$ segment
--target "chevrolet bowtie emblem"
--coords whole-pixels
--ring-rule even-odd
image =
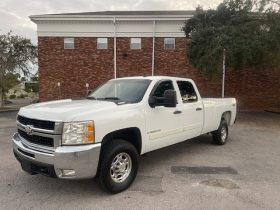
[[[31,125],[27,125],[25,128],[25,130],[28,135],[32,135],[33,131],[33,127]]]

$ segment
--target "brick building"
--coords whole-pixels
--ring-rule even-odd
[[[196,82],[203,97],[220,97],[222,89],[221,80],[210,81],[202,75],[198,70],[191,66],[187,58],[187,40],[182,30],[185,20],[193,15],[193,11],[109,11],[105,12],[72,13],[40,15],[30,16],[31,20],[37,24],[38,34],[40,89],[39,93],[41,102],[60,98],[80,98],[84,96],[86,91],[86,84],[89,84],[89,89],[95,88],[107,80],[117,77],[147,75],[167,75],[191,78]],[[225,96],[237,98],[240,110],[261,110],[280,107],[280,71],[276,69],[269,69],[261,70],[247,69],[240,71],[233,71],[226,69]]]

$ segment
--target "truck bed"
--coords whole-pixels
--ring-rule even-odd
[[[227,120],[229,125],[235,124],[234,123],[236,116],[236,99],[234,98],[202,98],[203,103],[204,107],[204,125],[202,130],[202,134],[210,132],[215,130],[219,127],[220,119],[218,119],[223,113],[227,112],[230,114],[226,114],[229,116]]]

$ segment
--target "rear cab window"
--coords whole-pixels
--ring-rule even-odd
[[[187,81],[177,81],[177,84],[180,91],[181,98],[183,103],[190,103],[197,102],[198,98],[197,94],[191,82]]]

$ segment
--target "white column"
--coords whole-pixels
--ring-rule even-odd
[[[224,98],[225,88],[225,58],[226,60],[225,53],[225,48],[223,51],[223,68],[222,83],[222,98]]]
[[[155,25],[156,23],[154,19],[153,24],[153,36],[152,51],[152,76],[154,76],[154,72],[155,60]]]
[[[115,80],[117,76],[117,72],[116,59],[116,52],[117,54],[116,49],[116,20],[115,16],[113,20],[114,26],[114,76]]]

